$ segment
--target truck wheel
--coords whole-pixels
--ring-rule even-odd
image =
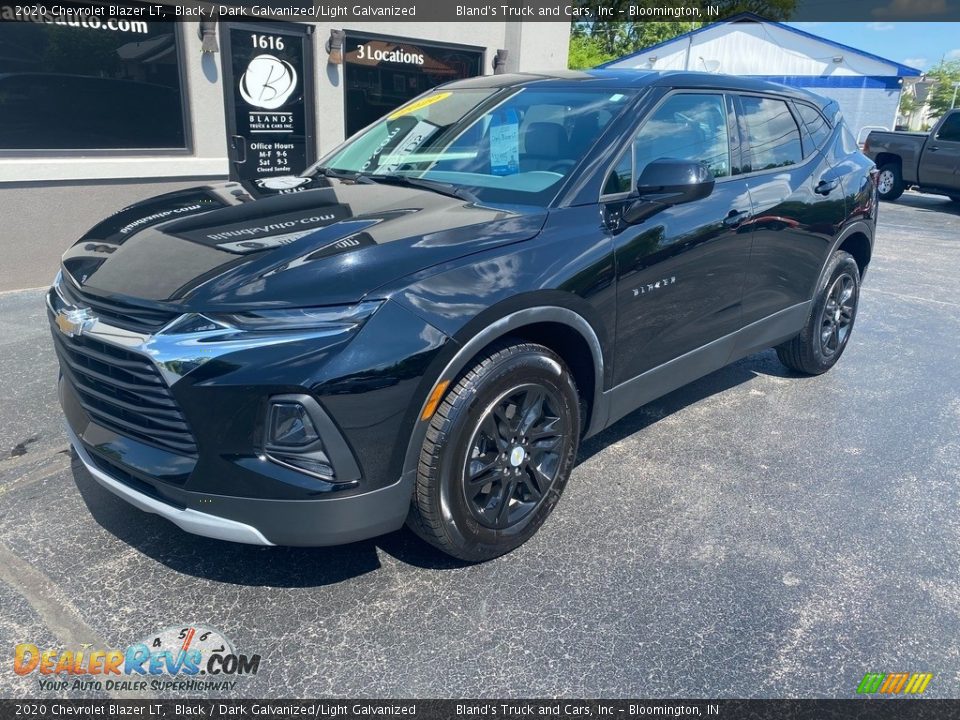
[[[519,341],[495,346],[469,370],[443,400],[430,423],[420,454],[416,486],[407,524],[422,538],[456,558],[472,562],[489,560],[513,550],[531,537],[545,522],[564,490],[576,457],[580,432],[579,398],[571,374],[557,355],[542,345]]]
[[[817,375],[826,372],[839,360],[847,345],[854,326],[859,298],[860,276],[857,264],[851,254],[837,250],[830,259],[823,281],[813,302],[810,316],[805,327],[797,336],[776,348],[780,361],[790,369],[809,375]]]
[[[878,175],[877,184],[878,194],[881,200],[894,201],[902,195],[905,189],[902,177],[901,166],[897,163],[889,163],[880,167]]]

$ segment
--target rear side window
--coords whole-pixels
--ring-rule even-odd
[[[796,107],[802,120],[806,127],[815,148],[821,148],[831,133],[831,128],[823,116],[814,108],[805,104],[797,103]]]
[[[741,101],[743,112],[743,124],[750,146],[749,167],[748,171],[753,172],[800,164],[803,159],[800,131],[786,103],[781,100],[760,97],[742,96]]]
[[[949,115],[940,128],[937,134],[937,139],[944,141],[960,141],[960,112]]]

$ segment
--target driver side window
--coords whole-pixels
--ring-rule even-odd
[[[645,120],[632,144],[632,159],[630,152],[624,153],[605,181],[603,194],[612,194],[632,191],[647,164],[656,159],[669,158],[700,162],[717,178],[728,177],[730,173],[729,146],[724,98],[721,94],[693,93],[680,93],[670,97]]]

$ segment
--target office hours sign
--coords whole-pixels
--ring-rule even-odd
[[[228,33],[229,77],[225,77],[229,142],[231,157],[231,177],[242,181],[302,173],[314,158],[312,59],[310,55],[310,37],[304,27],[257,23],[253,24],[230,24]]]

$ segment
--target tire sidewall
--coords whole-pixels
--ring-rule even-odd
[[[812,309],[808,328],[808,333],[811,355],[819,370],[824,371],[832,367],[844,353],[850,341],[855,325],[859,309],[860,279],[859,270],[856,262],[853,257],[845,252],[836,254],[828,267],[824,282],[821,285]],[[821,317],[828,298],[829,290],[837,279],[843,274],[847,274],[851,276],[854,282],[854,306],[847,337],[843,345],[834,353],[828,356],[823,353],[820,337],[821,327]]]
[[[531,351],[514,354],[488,368],[475,382],[474,391],[457,398],[447,434],[441,444],[435,480],[439,491],[435,496],[444,531],[453,545],[479,556],[494,556],[508,552],[526,541],[540,528],[554,508],[564,489],[575,459],[579,434],[579,404],[576,388],[569,373],[557,359],[543,353]],[[545,500],[532,512],[513,526],[503,529],[494,529],[481,525],[474,517],[466,503],[463,487],[463,471],[470,441],[479,422],[491,403],[502,394],[517,386],[530,383],[544,385],[555,393],[563,407],[557,410],[565,414],[572,431],[564,438],[561,460],[557,476]]]

